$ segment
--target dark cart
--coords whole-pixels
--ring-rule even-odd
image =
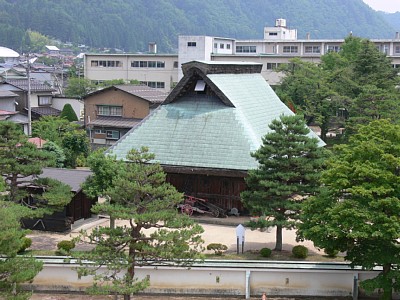
[[[210,214],[215,217],[227,217],[226,212],[223,208],[219,207],[216,205],[209,202],[205,199],[199,198],[193,196],[189,196],[185,195],[184,197],[184,201],[183,203],[178,205],[178,207],[181,211],[183,213],[188,215],[192,215],[194,211],[203,214]]]

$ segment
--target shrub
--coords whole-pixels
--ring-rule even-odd
[[[297,245],[292,248],[292,253],[295,258],[303,258],[303,259],[307,257],[308,255],[308,250],[305,246],[301,245]]]
[[[327,256],[331,258],[335,258],[339,252],[340,251],[330,248],[325,248],[324,251]]]
[[[218,243],[212,243],[208,245],[207,246],[207,250],[213,250],[215,255],[222,255],[224,251],[225,251],[229,248],[226,245]]]
[[[272,250],[268,248],[262,248],[260,251],[260,255],[263,257],[270,257],[272,253]]]
[[[32,245],[32,239],[31,239],[27,237],[22,237],[21,240],[22,240],[22,244],[19,250],[18,249],[18,253],[22,253],[23,252]]]
[[[75,248],[75,243],[72,241],[66,240],[62,240],[64,241],[60,241],[57,245],[58,251],[58,253],[63,255],[68,254],[69,254],[72,249]]]
[[[65,104],[62,111],[61,112],[60,117],[63,118],[67,119],[69,122],[78,121],[78,118],[76,114],[71,105],[72,104],[66,103],[68,104]]]

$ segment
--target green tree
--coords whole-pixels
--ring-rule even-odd
[[[108,270],[97,274],[97,268],[83,266],[78,269],[79,275],[96,275],[95,283],[90,292],[102,294],[123,294],[125,299],[130,299],[130,295],[139,291],[148,286],[150,279],[138,280],[135,276],[136,267],[155,264],[161,264],[167,260],[182,266],[189,266],[198,255],[200,249],[202,228],[196,224],[186,215],[177,213],[176,205],[182,201],[182,194],[178,193],[173,186],[165,182],[166,176],[159,164],[149,162],[154,161],[154,155],[149,153],[145,147],[140,150],[132,150],[128,153],[125,164],[120,164],[112,184],[105,193],[110,201],[95,205],[93,209],[94,213],[105,213],[116,219],[127,221],[124,226],[116,226],[115,228],[101,227],[94,229],[91,233],[83,232],[81,239],[96,245],[93,250],[82,254],[79,258],[91,260],[96,267],[105,266]]]
[[[71,201],[70,187],[60,182],[44,178],[37,178],[42,172],[42,168],[53,164],[54,156],[47,152],[37,149],[36,146],[29,142],[27,138],[17,124],[10,122],[0,122],[0,166],[1,174],[5,181],[7,193],[5,197],[8,201],[28,206],[35,209],[26,211],[25,217],[39,217],[63,207]],[[28,194],[26,190],[27,185],[40,187],[45,191],[40,195],[34,197],[38,200],[33,204],[28,204],[26,201]]]
[[[23,242],[22,237],[25,237],[26,231],[20,229],[21,207],[12,203],[0,200],[0,255],[2,258],[0,261],[0,296],[3,299],[25,300],[30,298],[31,294],[32,293],[21,290],[20,284],[22,283],[31,281],[42,268],[42,263],[31,257],[26,256],[24,257],[16,255]]]
[[[60,118],[64,118],[68,120],[69,122],[78,121],[78,118],[74,110],[71,105],[72,104],[66,103],[68,104],[65,104],[62,111],[61,110]]]
[[[303,198],[312,195],[318,190],[320,173],[324,159],[324,149],[318,146],[318,139],[308,137],[309,131],[301,116],[281,116],[279,120],[274,120],[269,126],[272,131],[262,138],[263,145],[251,155],[259,162],[259,167],[253,170],[249,170],[248,175],[245,179],[248,187],[241,195],[245,206],[253,213],[264,217],[255,222],[249,222],[251,227],[256,228],[270,226],[277,226],[275,251],[282,251],[282,228],[292,229],[296,227],[298,222],[301,202]]]
[[[68,121],[67,119],[53,116],[46,116],[37,121],[33,122],[32,127],[33,136],[37,136],[48,141],[51,141],[61,147],[65,156],[64,165],[66,167],[75,168],[77,165],[78,158],[86,159],[89,153],[89,140],[84,130],[80,129],[79,125]]]
[[[279,69],[287,75],[283,79],[280,86],[277,87],[276,91],[278,95],[289,107],[293,106],[296,113],[304,115],[308,125],[318,125],[321,129],[321,138],[325,141],[328,132],[336,115],[338,108],[342,106],[343,98],[332,89],[328,82],[328,73],[320,66],[314,63],[302,61],[298,58],[290,60],[290,63]]]
[[[83,130],[72,130],[74,131],[69,131],[64,134],[62,142],[62,146],[64,150],[66,157],[66,166],[74,168],[77,166],[77,161],[78,157],[83,156],[85,159],[89,153],[89,141],[85,131]]]
[[[92,83],[89,79],[74,77],[72,77],[68,79],[68,84],[65,90],[65,95],[68,97],[76,97],[81,98],[90,93],[96,90],[96,85]]]
[[[327,169],[322,175],[322,181],[325,188],[324,192],[305,201],[303,205],[302,223],[299,228],[299,237],[312,240],[316,247],[346,252],[345,258],[350,261],[352,266],[360,266],[364,269],[370,270],[377,266],[383,266],[383,271],[375,278],[360,283],[362,287],[371,292],[378,287],[384,290],[383,299],[391,299],[392,290],[400,291],[400,273],[398,267],[400,263],[400,247],[399,243],[400,233],[400,125],[393,125],[387,120],[376,120],[360,128],[357,134],[350,137],[348,144],[335,147],[334,154],[328,162]]]
[[[64,167],[64,162],[65,164],[66,157],[62,148],[55,143],[50,141],[47,141],[42,148],[43,151],[46,151],[53,154],[55,161],[55,167],[60,168]]]

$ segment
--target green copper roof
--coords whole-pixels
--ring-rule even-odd
[[[257,162],[250,156],[250,152],[259,148],[261,144],[261,139],[269,130],[268,126],[272,120],[278,118],[282,114],[289,115],[293,114],[279,99],[260,74],[253,74],[208,74],[207,76],[214,84],[232,103],[234,107],[225,105],[217,96],[208,96],[204,94],[182,96],[167,104],[162,105],[138,125],[131,130],[109,150],[120,159],[124,159],[129,149],[147,146],[156,156],[156,160],[164,165],[242,170],[257,168]]]

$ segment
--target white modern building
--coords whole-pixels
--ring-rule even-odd
[[[85,77],[91,80],[98,81],[117,79],[122,79],[126,81],[137,80],[150,86],[169,91],[183,75],[181,68],[182,64],[193,60],[208,61],[256,62],[263,64],[261,75],[272,85],[279,84],[283,75],[274,71],[281,63],[288,63],[291,58],[298,57],[306,61],[319,62],[322,55],[332,51],[338,52],[345,39],[312,39],[309,33],[305,39],[297,39],[297,29],[290,29],[287,25],[285,19],[277,19],[274,27],[265,27],[263,32],[264,38],[260,39],[239,40],[229,38],[206,36],[179,36],[178,45],[178,54],[86,54],[85,59]],[[400,34],[396,33],[393,39],[376,39],[371,41],[375,43],[377,48],[391,58],[395,68],[400,67]]]

